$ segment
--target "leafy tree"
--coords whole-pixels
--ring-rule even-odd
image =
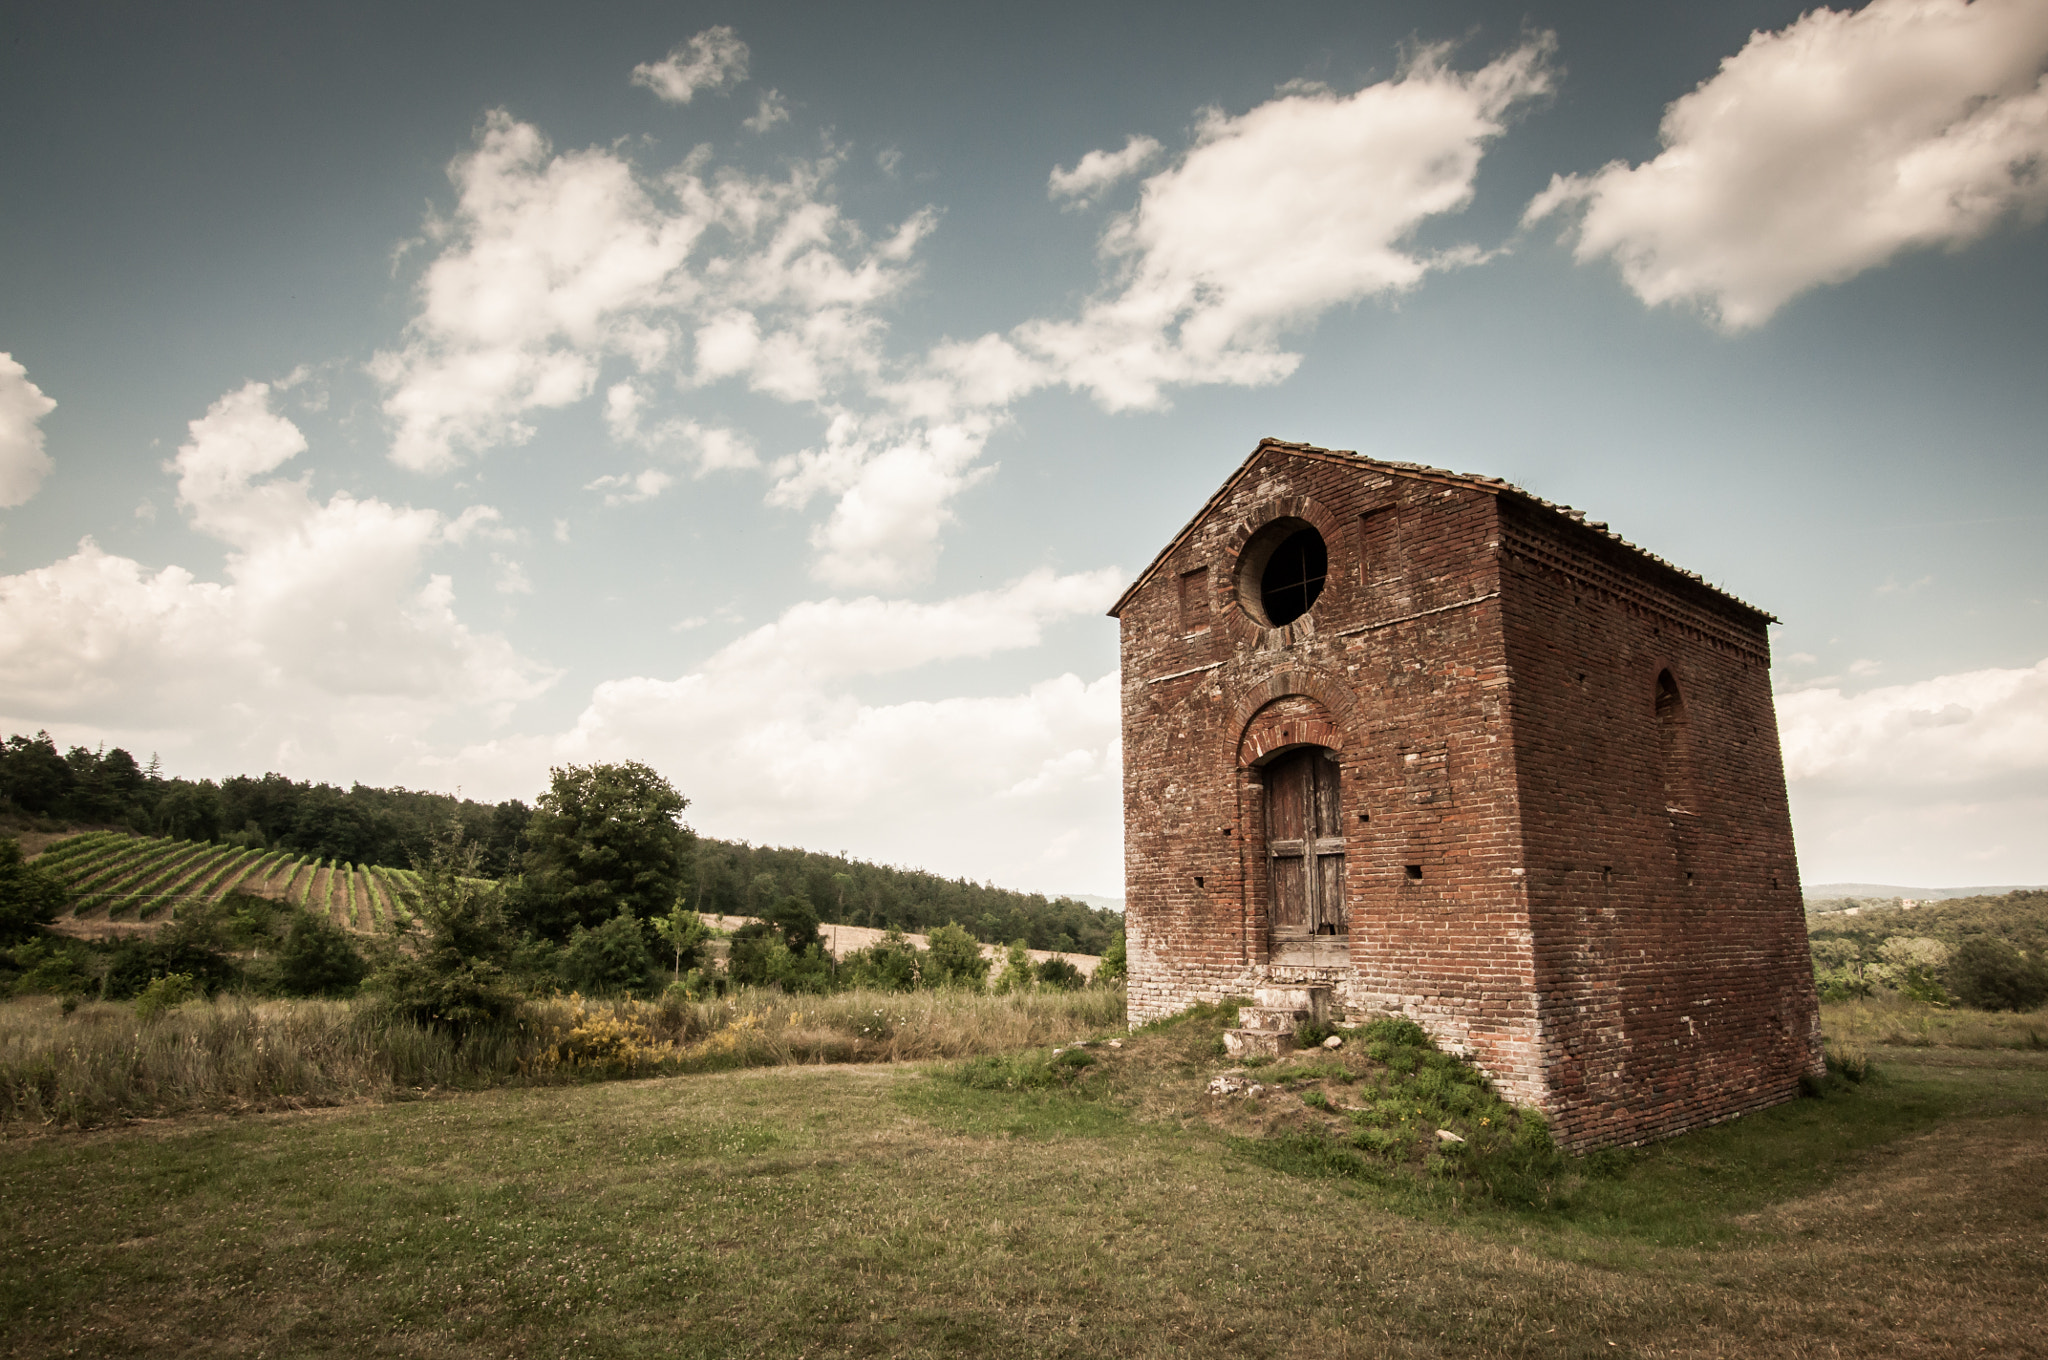
[[[694,969],[700,964],[704,942],[709,938],[710,931],[697,912],[688,910],[679,901],[666,916],[653,918],[651,923],[665,946],[672,950],[675,981],[681,982],[686,956]]]
[[[420,1024],[464,1033],[480,1026],[505,1022],[517,1014],[522,1001],[502,966],[510,944],[498,886],[474,876],[479,856],[475,847],[465,844],[458,829],[437,837],[430,858],[420,865],[418,883],[403,895],[408,915],[390,926],[394,943],[383,966],[368,981],[394,1011]]]
[[[1077,990],[1084,986],[1087,980],[1078,968],[1066,959],[1055,956],[1042,961],[1036,969],[1040,984],[1060,990]]]
[[[763,919],[781,932],[791,952],[799,955],[810,948],[821,944],[818,915],[807,897],[800,893],[777,899],[763,915]]]
[[[562,974],[574,986],[587,994],[645,990],[651,982],[656,966],[640,919],[629,914],[618,915],[593,928],[576,927],[557,964]]]
[[[18,841],[0,838],[0,945],[11,945],[31,938],[40,932],[40,928],[56,918],[69,902],[69,893],[57,878],[23,859]]]
[[[1104,986],[1127,977],[1128,969],[1125,932],[1119,929],[1115,934],[1101,956],[1101,961],[1092,977],[1092,982]]]
[[[1955,994],[1965,1005],[1984,1010],[2030,1011],[2048,1001],[2048,968],[2038,959],[2030,959],[2002,940],[1981,936],[1964,942],[1948,959],[1948,980]]]
[[[292,995],[347,995],[354,992],[369,970],[365,960],[345,931],[305,912],[297,912],[286,931],[278,957],[278,982],[281,989]]]
[[[1012,942],[1006,953],[1003,970],[990,983],[991,991],[1001,994],[1030,991],[1035,985],[1037,974],[1029,955],[1027,943],[1021,938]]]
[[[905,992],[915,990],[920,984],[923,973],[924,953],[899,930],[891,927],[869,948],[849,953],[840,963],[840,979],[844,985],[886,991]]]
[[[990,961],[982,955],[979,943],[956,923],[950,922],[929,933],[928,966],[925,978],[926,985],[959,987],[980,991],[990,969]]]
[[[679,820],[688,801],[651,768],[637,762],[552,769],[550,791],[540,797],[526,828],[526,914],[537,932],[560,938],[576,925],[591,927],[624,912],[644,920],[662,914],[677,900],[693,835]]]
[[[10,736],[0,754],[0,794],[23,812],[48,817],[59,811],[76,775],[58,751],[48,731],[40,731],[32,738],[19,735]]]

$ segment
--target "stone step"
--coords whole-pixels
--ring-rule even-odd
[[[1305,1010],[1281,1010],[1254,1006],[1240,1008],[1237,1027],[1248,1030],[1277,1031],[1292,1033],[1298,1026],[1311,1022],[1312,1012]]]
[[[1239,1028],[1225,1030],[1222,1035],[1226,1053],[1233,1058],[1263,1057],[1277,1059],[1285,1056],[1294,1050],[1295,1044],[1291,1029],[1287,1031]]]
[[[1325,986],[1303,986],[1256,987],[1253,991],[1253,1009],[1272,1011],[1305,1012],[1317,1023],[1327,1023],[1330,1014],[1332,989]]]

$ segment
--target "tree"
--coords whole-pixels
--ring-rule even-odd
[[[1059,990],[1076,990],[1085,985],[1087,979],[1073,963],[1055,955],[1038,964],[1037,974],[1040,984]]]
[[[646,989],[656,968],[640,918],[624,912],[593,928],[576,927],[566,948],[562,952],[558,966],[566,980],[583,992],[598,994],[623,991],[640,991]]]
[[[1025,939],[1019,938],[1008,947],[1002,971],[990,983],[991,990],[1000,994],[1031,991],[1037,977]]]
[[[13,945],[37,935],[41,927],[53,920],[69,902],[69,893],[58,879],[23,859],[18,841],[0,838],[0,945]]]
[[[687,909],[679,900],[667,915],[653,918],[651,923],[664,944],[672,950],[675,980],[681,981],[685,956],[691,960],[691,967],[697,967],[702,948],[710,933],[697,912]]]
[[[990,961],[982,955],[979,943],[956,923],[950,922],[930,932],[925,983],[935,986],[951,986],[981,990],[990,968]]]
[[[1097,984],[1106,985],[1126,978],[1128,970],[1125,933],[1120,929],[1113,936],[1101,957],[1101,961],[1091,980]]]
[[[302,911],[295,916],[287,930],[278,957],[278,983],[288,994],[306,996],[353,994],[367,972],[367,964],[344,930]]]
[[[518,1012],[522,999],[509,982],[502,964],[508,950],[508,934],[498,886],[475,876],[478,852],[464,843],[458,829],[436,836],[429,858],[420,864],[417,886],[403,894],[408,915],[392,923],[393,947],[384,966],[368,982],[383,995],[393,1011],[419,1024],[464,1033],[478,1026],[505,1022]]]
[[[2048,1001],[2048,968],[2038,959],[2030,959],[2005,941],[1980,935],[1963,943],[1948,959],[1947,973],[1951,989],[1962,1003],[1979,1010],[2031,1011]]]
[[[693,836],[679,818],[689,802],[649,766],[636,762],[552,769],[550,790],[539,798],[526,827],[524,913],[537,933],[560,939],[578,924],[590,928],[623,912],[645,920],[664,913],[678,897]]]

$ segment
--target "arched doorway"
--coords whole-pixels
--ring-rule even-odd
[[[1273,961],[1338,962],[1348,955],[1348,919],[1345,907],[1345,860],[1339,770],[1334,751],[1321,747],[1302,747],[1280,756],[1264,768],[1265,840],[1268,873],[1269,931]]]

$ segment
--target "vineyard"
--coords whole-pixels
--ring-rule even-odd
[[[290,902],[347,929],[370,932],[407,915],[401,899],[418,880],[412,871],[309,858],[282,851],[269,851],[98,831],[58,841],[36,858],[35,863],[61,880],[74,896],[73,919],[149,923],[171,920],[185,905],[216,901],[233,891]]]

